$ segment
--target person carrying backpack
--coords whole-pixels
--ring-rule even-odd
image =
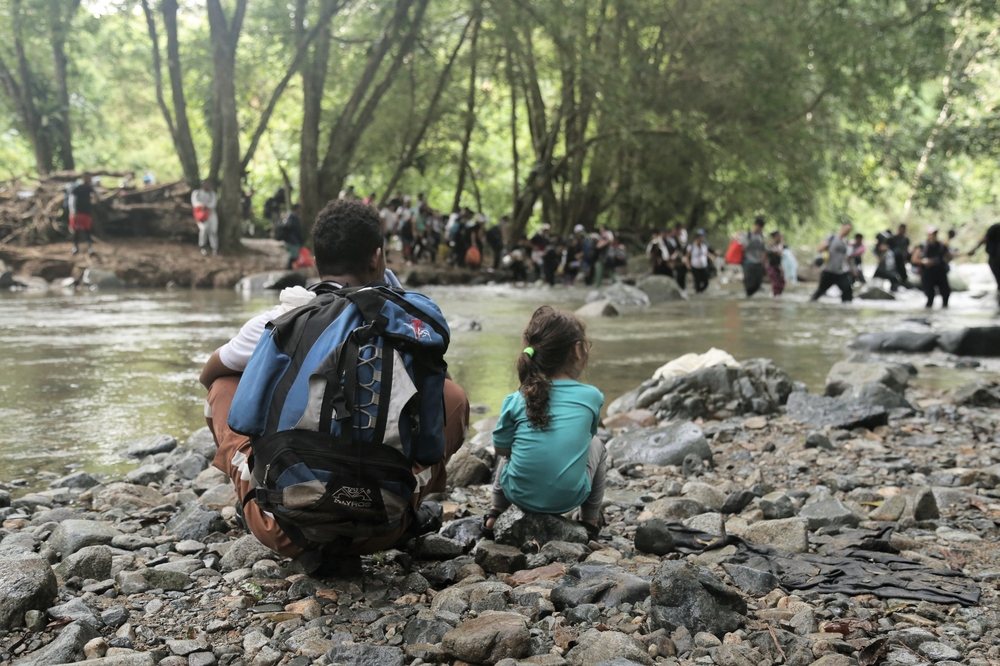
[[[73,233],[73,241],[72,254],[77,254],[79,250],[79,244],[81,240],[86,241],[88,254],[93,254],[93,250],[91,234],[92,228],[92,217],[94,210],[94,205],[93,201],[96,197],[91,178],[89,174],[84,174],[81,183],[72,189],[69,197],[70,229]]]
[[[469,418],[469,402],[464,390],[447,378],[444,357],[449,341],[449,328],[436,304],[424,295],[389,286],[383,251],[384,237],[377,210],[357,200],[335,200],[319,213],[313,233],[316,262],[322,281],[309,290],[299,287],[283,290],[279,306],[248,321],[236,337],[211,355],[199,378],[208,389],[206,416],[219,449],[212,464],[233,479],[245,524],[263,545],[297,561],[306,572],[359,563],[355,556],[391,548],[440,525],[440,507],[422,499],[446,488],[445,464],[462,445]]]
[[[849,259],[849,249],[846,239],[852,229],[851,222],[845,222],[839,232],[826,237],[819,247],[819,252],[827,257],[820,274],[818,287],[809,300],[816,301],[826,293],[829,288],[836,285],[841,292],[841,300],[845,303],[851,302],[853,297],[852,287],[856,269]]]

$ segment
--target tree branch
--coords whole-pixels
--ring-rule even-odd
[[[172,115],[165,101],[163,90],[161,68],[161,58],[154,16],[150,8],[147,0],[141,0],[141,5],[146,19],[148,31],[152,44],[152,53],[155,90],[157,101],[168,127],[170,133],[176,144],[177,134]]]
[[[299,43],[294,57],[283,78],[274,89],[258,123],[241,163],[241,167],[245,171],[251,160],[280,98],[292,78],[299,69],[308,51],[309,46],[316,37],[326,26],[332,18],[346,3],[342,2],[326,4],[317,22]]]

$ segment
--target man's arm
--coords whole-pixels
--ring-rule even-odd
[[[984,235],[979,241],[967,254],[967,256],[971,256],[975,254],[979,249],[981,247],[986,244],[986,236]]]
[[[230,376],[242,374],[239,372],[231,369],[221,362],[220,351],[217,349],[206,363],[200,375],[199,380],[206,388],[210,388],[212,383],[217,379],[224,376]]]

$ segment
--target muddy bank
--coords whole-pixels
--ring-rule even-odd
[[[58,288],[76,285],[89,287],[103,279],[102,288],[233,288],[242,278],[268,272],[284,271],[287,260],[283,243],[269,239],[244,239],[242,252],[233,255],[203,256],[195,245],[149,239],[97,241],[92,256],[82,252],[73,256],[69,242],[27,247],[0,244],[0,288]],[[504,271],[476,271],[435,264],[404,266],[398,262],[390,265],[404,285],[412,288],[430,285],[475,285],[510,281],[510,275]],[[87,269],[92,269],[93,280],[84,280]],[[315,271],[304,270],[303,276],[315,275]],[[270,283],[275,280],[261,280],[259,284]]]

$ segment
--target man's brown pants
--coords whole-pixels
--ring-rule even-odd
[[[249,438],[234,432],[228,427],[228,415],[240,377],[220,377],[210,387],[207,399],[213,416],[207,420],[219,447],[212,465],[227,474],[234,483],[237,497],[241,502],[251,487],[249,479],[244,479],[239,463],[249,457],[251,450]],[[446,380],[444,388],[445,418],[445,459],[432,466],[430,481],[413,496],[414,508],[418,507],[426,496],[446,489],[446,464],[453,454],[462,446],[469,421],[469,401],[463,389],[450,380]],[[291,541],[272,517],[263,511],[252,500],[243,507],[244,517],[248,527],[260,542],[283,556],[295,558],[304,550]],[[391,547],[404,534],[410,519],[408,515],[398,530],[391,535],[355,540],[349,551],[356,554],[374,553]]]

